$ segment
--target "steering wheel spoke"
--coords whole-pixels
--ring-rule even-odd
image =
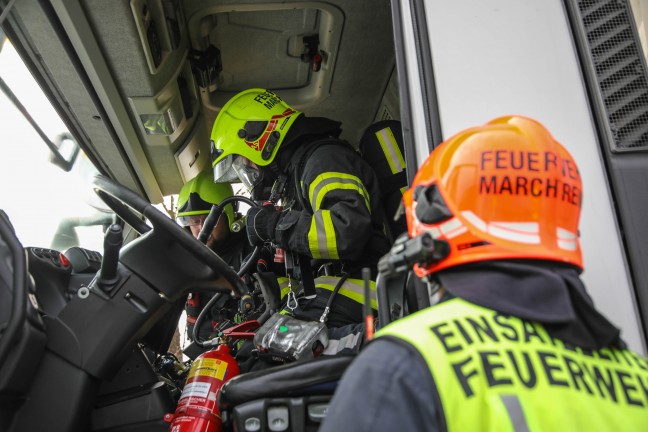
[[[143,216],[151,223],[153,234],[164,235],[193,255],[197,260],[210,268],[226,281],[235,296],[239,297],[246,292],[245,286],[235,271],[215,253],[205,245],[194,238],[167,216],[138,194],[104,176],[96,176],[93,182],[93,188],[100,198],[121,218],[142,235],[152,230],[139,216]]]

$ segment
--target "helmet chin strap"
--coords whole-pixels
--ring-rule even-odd
[[[273,178],[273,181],[277,178],[282,174],[282,170],[280,168],[278,163],[277,162],[277,158],[275,158],[271,163],[266,166],[272,174]]]
[[[430,305],[434,305],[440,302],[446,290],[439,284],[438,280],[429,278],[425,282],[428,293],[429,301],[430,301]]]
[[[263,200],[264,189],[262,182],[260,182],[255,185],[250,192],[250,196],[254,201],[258,201]]]

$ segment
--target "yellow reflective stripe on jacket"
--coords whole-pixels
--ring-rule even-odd
[[[309,187],[309,199],[314,212],[318,211],[322,201],[327,193],[334,190],[339,189],[353,190],[359,193],[364,199],[368,210],[370,210],[369,194],[361,180],[356,176],[348,174],[336,172],[325,172],[316,177]]]
[[[332,220],[330,210],[320,210],[313,214],[311,221],[311,226],[308,232],[308,244],[313,258],[318,259],[339,259],[337,247],[337,241],[334,226]]]
[[[405,169],[405,161],[395,138],[390,128],[385,128],[376,132],[375,134],[381,146],[383,152],[387,160],[392,173],[393,174],[399,173]]]
[[[291,289],[291,287],[289,287],[289,279],[286,277],[277,277],[277,281],[279,285],[280,289],[280,299],[283,299],[288,293]]]
[[[392,336],[406,341],[419,351],[429,367],[439,394],[448,432],[477,430],[510,432],[517,431],[648,431],[648,360],[627,349],[607,348],[591,351],[570,346],[552,337],[541,324],[502,314],[455,298],[400,319],[378,331],[376,337]]]
[[[342,295],[351,299],[361,304],[364,304],[364,281],[361,279],[346,279],[338,292],[338,295]],[[335,276],[323,276],[314,279],[315,287],[333,291],[341,277]],[[377,309],[376,285],[374,281],[370,281],[370,285],[371,305],[372,309],[378,310]]]

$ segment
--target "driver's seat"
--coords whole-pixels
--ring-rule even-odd
[[[266,370],[247,373],[233,378],[224,384],[219,395],[219,406],[224,423],[231,429],[239,431],[316,431],[325,417],[329,402],[343,373],[355,357],[350,354],[320,358],[278,366]]]
[[[9,430],[15,414],[26,399],[30,385],[35,377],[45,349],[46,341],[45,328],[33,300],[33,286],[28,272],[25,251],[20,243],[6,214],[0,209],[0,431]]]

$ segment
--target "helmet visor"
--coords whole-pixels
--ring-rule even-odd
[[[210,212],[196,214],[190,215],[177,217],[178,224],[184,227],[202,227],[204,224]],[[216,223],[217,225],[225,213],[221,212]]]
[[[202,212],[204,213],[190,215],[182,216],[177,217],[178,224],[184,227],[196,226],[200,226],[203,224],[209,213],[210,212]]]
[[[232,168],[236,173],[240,180],[250,192],[262,181],[262,173],[258,167],[246,158],[242,157],[237,157],[232,164]]]
[[[237,180],[237,174],[232,168],[233,163],[235,159],[240,159],[239,155],[230,154],[217,163],[213,168],[214,174],[214,183],[227,183],[232,182]]]

